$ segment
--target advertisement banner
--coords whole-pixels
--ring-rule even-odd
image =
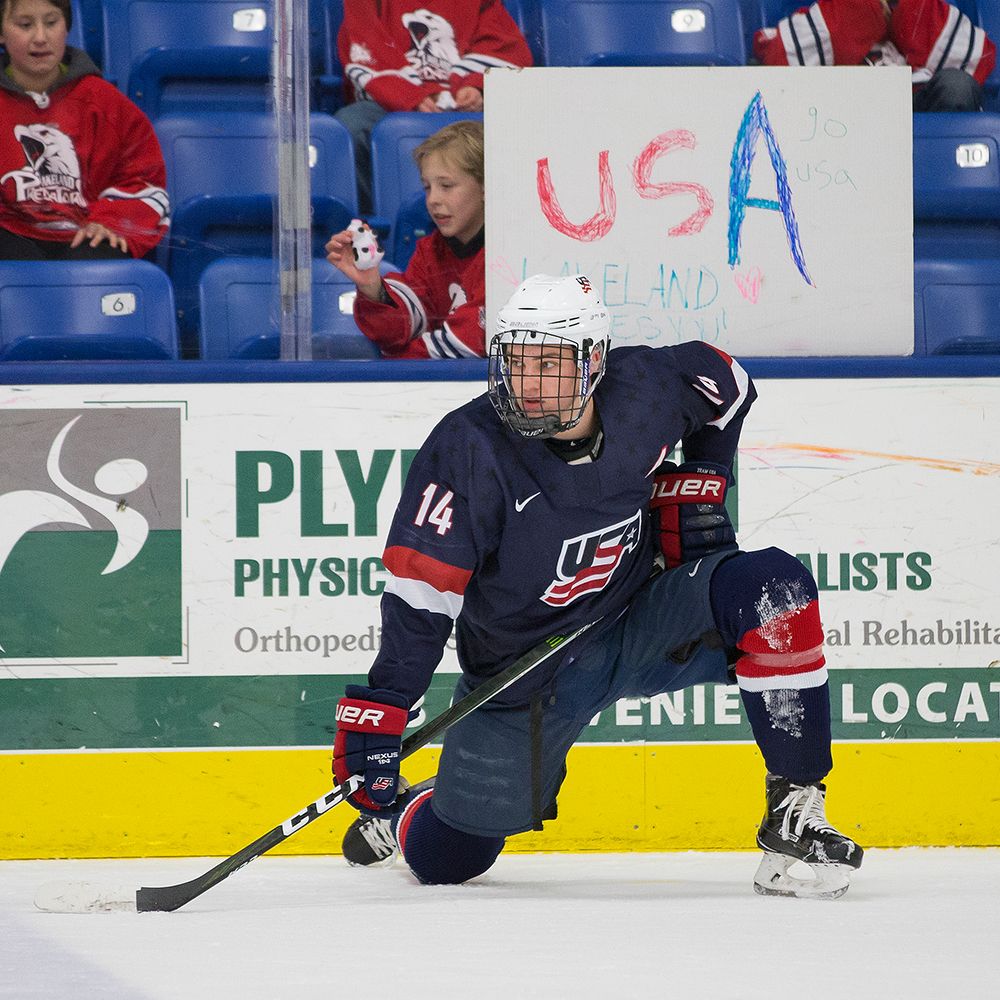
[[[381,550],[409,464],[426,436],[444,413],[482,391],[478,382],[245,385],[39,386],[6,391],[0,412],[0,718],[5,750],[113,747],[320,746],[328,742],[334,703],[347,679],[362,679],[379,645],[379,598],[385,582]],[[1000,444],[989,420],[1000,398],[997,379],[824,379],[759,381],[760,398],[747,420],[738,461],[738,533],[743,549],[781,546],[809,565],[819,583],[837,739],[996,739],[1000,734],[1000,541],[987,520],[1000,506]],[[698,688],[605,710],[583,738],[592,741],[750,741],[735,688]],[[449,648],[424,708],[431,716],[447,705],[457,663]]]

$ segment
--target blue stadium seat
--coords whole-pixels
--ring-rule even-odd
[[[67,44],[83,50],[100,66],[102,59],[101,40],[103,36],[101,0],[71,0],[72,26],[67,37]]]
[[[211,261],[226,254],[271,256],[275,242],[274,219],[278,186],[277,147],[273,117],[264,113],[234,114],[226,113],[160,117],[154,124],[164,154],[172,212],[171,232],[161,259],[174,282],[183,347],[189,353],[197,334],[198,283],[201,272]],[[317,113],[310,116],[313,255],[324,256],[323,246],[331,234],[344,228],[357,213],[355,170],[350,136],[346,129],[330,115]]]
[[[434,224],[427,210],[425,198],[421,193],[404,202],[397,213],[390,237],[385,247],[387,258],[393,261],[400,270],[405,270],[414,251],[417,241],[433,231]]]
[[[933,219],[963,219],[975,222],[984,219],[1000,219],[1000,113],[914,113],[913,119],[914,218],[918,220]]]
[[[915,334],[915,354],[941,355],[964,354],[1000,354],[1000,256],[987,257],[957,257],[915,260],[914,275]]]
[[[992,0],[949,0],[947,1],[971,18],[973,21],[977,21],[981,8],[992,2]]]
[[[310,21],[314,38],[312,53],[312,71],[316,84],[315,108],[332,114],[343,104],[343,68],[340,63],[337,45],[337,35],[343,19],[343,0],[310,0]]]
[[[1000,346],[1000,334],[995,330],[1000,289],[1000,113],[973,112],[964,114],[929,113],[913,115],[915,315],[915,354],[996,352]]]
[[[324,11],[328,15],[324,22],[329,40],[328,44],[332,44],[334,54],[336,54],[336,44],[337,34],[343,19],[343,0],[327,0],[323,6]]]
[[[251,5],[241,0],[104,0],[104,74],[153,118],[162,113],[184,111],[211,101],[210,106],[239,110],[263,106],[270,67],[272,4],[269,0]]]
[[[738,0],[547,0],[543,0],[540,11],[545,64],[549,66],[628,65],[746,65],[746,53],[742,14]]]
[[[774,27],[780,19],[800,7],[810,5],[803,0],[744,0],[744,3],[756,7],[756,18],[758,27]]]
[[[763,16],[762,5],[758,0],[739,0],[744,33],[747,61],[751,60],[753,53],[752,43],[754,34],[760,28],[766,26]]]
[[[980,0],[978,7],[978,22],[996,46],[1000,49],[1000,4],[995,0]],[[987,80],[984,89],[984,108],[1000,113],[1000,57],[991,75]]]
[[[461,112],[423,113],[417,112],[398,112],[388,114],[375,125],[371,137],[373,205],[376,218],[368,220],[382,232],[388,231],[387,255],[401,265],[401,260],[395,256],[393,229],[400,209],[415,197],[422,195],[422,184],[419,171],[412,155],[417,146],[440,128],[459,120],[483,120],[483,113]]]
[[[51,360],[130,360],[179,358],[172,286],[166,274],[150,262],[129,258],[118,261],[0,261],[0,361]]]
[[[503,0],[504,6],[525,38],[530,48],[536,65],[543,65],[544,51],[541,26],[540,7],[546,0]]]
[[[201,357],[209,359],[245,358],[279,358],[280,314],[276,262],[267,258],[227,257],[218,260],[206,267],[200,282],[201,315],[199,331]],[[378,359],[379,351],[355,325],[352,310],[355,285],[325,261],[314,261],[312,283],[313,358],[318,359]]]
[[[69,30],[66,40],[67,44],[76,48],[86,50],[84,32],[82,24],[82,19],[79,6],[76,0],[72,0],[71,4],[72,20],[72,26]]]
[[[212,110],[257,111],[267,107],[271,92],[270,76],[273,42],[274,0],[170,0],[104,0],[103,74],[133,99],[152,119],[166,113],[182,113],[207,108]],[[310,55],[314,70],[326,66],[323,0],[310,0]]]

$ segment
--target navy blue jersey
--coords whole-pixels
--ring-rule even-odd
[[[412,464],[382,557],[389,575],[382,601],[382,645],[368,677],[372,687],[394,690],[414,701],[426,691],[454,624],[460,665],[474,679],[493,675],[549,634],[566,632],[595,619],[612,622],[652,572],[655,550],[647,515],[654,472],[680,442],[687,460],[701,459],[732,467],[742,420],[756,394],[748,375],[731,357],[700,341],[670,348],[628,347],[609,351],[606,372],[594,396],[605,439],[596,460],[570,464],[542,440],[525,438],[502,423],[485,394],[447,415],[430,435]],[[557,663],[549,663],[507,690],[502,700],[515,702],[546,683]]]

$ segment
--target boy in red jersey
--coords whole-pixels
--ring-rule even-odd
[[[164,234],[168,213],[165,169],[158,142],[148,118],[116,88],[102,79],[97,68],[83,51],[65,45],[71,21],[70,0],[4,0],[0,5],[0,40],[6,48],[0,80],[0,259],[61,259],[143,257],[156,246]]]
[[[428,211],[437,229],[419,241],[404,274],[380,275],[378,269],[354,258],[354,233],[350,228],[332,236],[326,246],[328,260],[358,286],[353,313],[359,327],[387,358],[459,358],[484,356],[485,271],[484,254],[484,163],[482,122],[458,121],[433,134],[413,151],[421,172]]]

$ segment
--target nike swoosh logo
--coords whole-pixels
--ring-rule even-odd
[[[698,571],[700,564],[702,560],[700,558],[695,564],[692,570],[688,574],[689,577],[694,577]]]
[[[521,512],[531,500],[540,495],[540,491],[539,491],[523,500],[515,500],[515,508],[517,512]]]

